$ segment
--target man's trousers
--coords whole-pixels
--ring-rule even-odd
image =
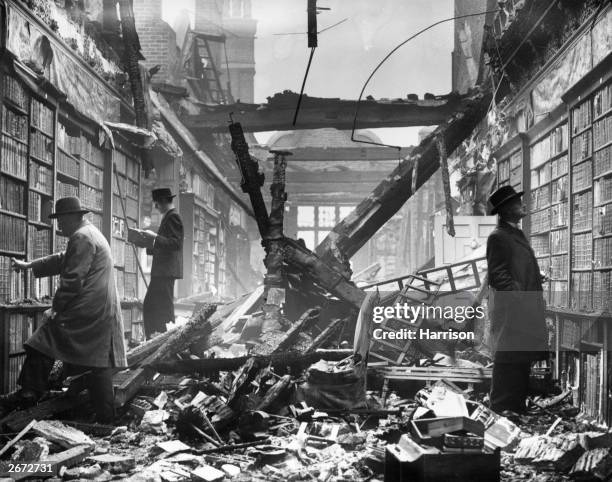
[[[166,331],[166,323],[175,321],[174,309],[174,285],[175,279],[170,277],[152,277],[143,302],[143,315],[145,334],[148,340],[153,333],[157,332],[162,333]]]
[[[114,393],[112,379],[114,368],[89,367],[65,364],[66,374],[71,377],[89,371],[90,373],[86,375],[84,388],[88,389],[91,400],[96,416],[96,421],[100,423],[112,423],[114,416]],[[48,384],[49,377],[55,361],[38,351],[26,346],[26,357],[19,378],[18,382],[22,389],[32,391],[39,396],[49,388]]]
[[[494,362],[492,374],[490,400],[492,410],[499,413],[509,410],[519,413],[526,412],[526,400],[528,393],[529,381],[531,366],[531,362],[504,363]]]

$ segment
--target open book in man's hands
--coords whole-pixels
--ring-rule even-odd
[[[138,247],[148,247],[150,244],[149,237],[145,233],[145,231],[140,229],[134,228],[128,228],[128,242],[132,243]]]

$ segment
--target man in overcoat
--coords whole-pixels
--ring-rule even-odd
[[[10,409],[34,404],[48,388],[48,378],[55,360],[61,360],[66,366],[68,375],[87,373],[84,377],[90,394],[97,421],[103,423],[112,422],[114,415],[114,399],[112,376],[114,369],[127,367],[123,335],[124,331],[121,307],[116,288],[110,247],[106,239],[97,228],[83,217],[87,210],[82,208],[77,197],[57,199],[54,212],[49,216],[57,219],[59,231],[69,239],[65,251],[29,262],[13,260],[14,269],[31,269],[35,277],[42,277],[59,275],[59,283],[53,298],[52,307],[46,314],[46,320],[25,343],[26,357],[19,378],[20,390],[0,397],[0,405]]]
[[[544,313],[545,309],[542,285],[543,278],[533,250],[517,223],[526,215],[526,210],[521,201],[522,192],[517,192],[510,186],[502,186],[490,196],[489,201],[492,206],[491,214],[499,214],[499,224],[487,239],[487,254],[489,293],[489,311],[491,326],[491,344],[494,360],[490,398],[492,410],[500,413],[507,410],[518,413],[525,412],[531,366],[534,361],[547,359],[548,339]]]
[[[152,255],[151,277],[149,286],[143,302],[143,317],[146,337],[150,338],[153,333],[166,331],[166,323],[174,321],[174,288],[175,280],[183,278],[183,248],[184,232],[182,220],[173,203],[174,196],[169,188],[162,188],[151,191],[155,207],[163,216],[157,233],[148,230],[143,232],[146,239],[147,254]]]

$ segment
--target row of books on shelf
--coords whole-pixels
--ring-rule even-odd
[[[29,184],[30,188],[35,189],[49,196],[53,196],[53,170],[50,168],[36,162],[30,162],[30,169]]]
[[[23,343],[34,333],[36,322],[35,316],[23,313],[11,313],[6,315],[9,327],[8,334],[8,354],[10,355],[24,352]]]
[[[571,264],[572,268],[581,269],[587,268],[588,269],[592,268],[592,263],[593,259],[592,252],[592,237],[591,233],[584,233],[580,234],[576,234],[572,236]]]
[[[138,161],[120,150],[114,150],[112,156],[113,162],[115,166],[116,172],[126,177],[135,181],[138,181],[139,177],[140,167]],[[123,190],[123,185],[121,187]]]
[[[552,254],[555,254],[563,252],[567,252],[569,247],[569,237],[567,228],[554,231],[550,232],[551,244],[551,250]]]
[[[549,234],[547,233],[543,235],[537,235],[531,236],[530,244],[536,255],[537,256],[541,256],[550,254],[550,241]]]
[[[572,133],[575,134],[588,127],[591,123],[592,118],[591,103],[588,101],[586,101],[576,107],[572,111],[572,127],[573,125]]]
[[[597,176],[608,172],[612,170],[612,145],[598,151],[594,155],[594,175]]]
[[[14,390],[18,388],[19,383],[18,382],[22,367],[25,360],[26,354],[20,354],[18,355],[13,355],[8,357],[8,371],[6,372],[7,378],[4,382],[4,389],[7,393]]]
[[[32,260],[44,257],[51,254],[52,233],[51,229],[43,228],[38,228],[37,226],[29,225],[28,228],[28,259]]]
[[[531,161],[531,167],[536,168],[554,156],[559,154],[568,148],[568,141],[567,124],[564,124],[554,129],[543,139],[533,144],[530,149]]]
[[[11,262],[11,257],[0,255],[0,303],[8,303],[12,301],[25,298],[24,288],[25,282],[25,273],[22,271],[18,272],[12,269]]]
[[[22,141],[27,143],[28,135],[28,121],[27,116],[16,112],[3,105],[2,108],[2,130],[6,133],[21,140]]]
[[[53,162],[54,147],[54,143],[53,139],[46,136],[39,131],[35,131],[31,134],[30,141],[30,151],[31,155],[47,163],[52,164]]]
[[[56,164],[58,172],[65,174],[74,178],[78,179],[80,174],[80,168],[79,163],[76,159],[69,155],[61,151],[58,151],[57,156]]]
[[[31,104],[31,124],[50,136],[53,136],[54,132],[54,111],[38,100],[33,98]]]
[[[97,211],[102,211],[104,208],[104,195],[103,191],[93,188],[82,183],[80,183],[79,190],[79,196],[81,200],[82,205],[89,209],[93,209]]]
[[[135,273],[129,273],[115,267],[115,279],[116,283],[117,291],[119,295],[120,299],[129,300],[138,299],[138,275]]]
[[[26,221],[23,219],[11,216],[0,212],[0,233],[3,233],[0,237],[0,250],[19,253],[25,253],[25,243]]]
[[[0,209],[24,215],[26,214],[25,209],[24,195],[25,193],[25,185],[8,177],[0,175]]]
[[[604,87],[595,93],[593,100],[594,117],[598,117],[612,109],[612,84],[609,84]]]
[[[610,115],[594,123],[593,128],[593,134],[594,148],[597,149],[608,143],[612,140],[612,115]]]
[[[556,256],[552,256],[550,262],[550,277],[556,280],[563,279],[567,279],[569,267],[569,259],[568,255],[560,255]]]
[[[592,151],[592,134],[591,130],[587,130],[572,140],[572,147],[571,158],[572,164],[578,163],[587,158],[591,155]]]
[[[2,136],[2,142],[0,150],[0,169],[4,172],[12,175],[20,179],[26,180],[27,176],[27,169],[28,161],[27,146],[7,136]]]
[[[79,187],[76,185],[68,182],[64,182],[58,179],[56,183],[56,194],[58,198],[67,197],[79,197]]]
[[[592,163],[590,160],[572,167],[572,193],[577,191],[591,186],[592,182]]]
[[[594,264],[596,268],[607,267],[612,267],[612,238],[600,238],[594,240]]]
[[[588,417],[598,418],[601,414],[603,400],[602,389],[602,368],[601,351],[594,353],[587,352],[583,354],[582,371],[581,382],[582,380],[582,395],[581,412]]]
[[[573,204],[572,229],[577,230],[588,229],[592,227],[593,199],[592,201],[592,193],[587,191],[573,196]]]
[[[37,278],[33,276],[29,276],[29,298],[40,300],[47,298],[51,298],[53,293],[51,289],[52,284],[50,279],[46,277],[41,278]]]
[[[598,206],[599,205],[608,202],[612,200],[612,177],[605,177],[599,179],[595,181],[594,192],[594,205]]]
[[[594,231],[595,235],[604,235],[612,233],[612,205],[608,205],[597,208],[594,214]]]
[[[52,224],[51,220],[48,217],[52,209],[52,201],[48,198],[39,194],[39,193],[33,191],[29,191],[28,198],[29,198],[28,209],[28,220],[48,224]]]
[[[572,272],[571,277],[571,301],[570,308],[580,311],[592,311],[592,272]]]
[[[88,185],[98,189],[103,189],[104,185],[103,180],[103,170],[87,162],[83,162],[80,167],[81,172],[81,176],[80,180]]]
[[[4,97],[7,98],[22,109],[27,111],[29,96],[26,90],[22,84],[15,78],[8,75],[4,75],[2,88]]]
[[[612,308],[612,271],[597,271],[593,273],[593,308],[596,310],[603,310]]]

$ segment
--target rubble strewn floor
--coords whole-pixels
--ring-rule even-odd
[[[194,480],[278,481],[318,480],[323,481],[394,480],[385,476],[385,451],[388,446],[402,445],[401,436],[407,433],[420,446],[427,445],[415,433],[411,421],[455,411],[458,418],[466,407],[473,419],[491,418],[492,413],[481,404],[453,391],[453,385],[440,382],[418,392],[415,397],[419,402],[390,393],[383,408],[378,393],[370,392],[368,398],[369,411],[348,409],[340,413],[325,412],[293,400],[293,386],[301,380],[291,376],[290,382],[266,410],[256,410],[266,395],[282,378],[267,368],[246,379],[248,387],[238,387],[241,393],[236,402],[241,411],[229,409],[227,402],[245,370],[222,373],[218,381],[210,384],[210,390],[202,390],[197,378],[161,376],[131,402],[114,428],[75,423],[74,428],[56,421],[34,423],[21,439],[3,454],[2,469],[6,472],[8,463],[42,463],[67,450],[82,447],[84,451],[80,460],[55,467],[56,476],[64,480],[94,480],[167,481]],[[485,421],[484,447],[501,446],[501,481],[606,480],[612,472],[610,449],[612,434],[580,417],[565,397],[549,408],[533,408],[529,414],[515,417],[516,426],[505,418]],[[502,423],[506,435],[491,437],[491,423]],[[537,400],[542,406],[555,397]],[[106,435],[92,435],[106,430],[113,430]],[[455,435],[466,435],[466,431],[454,431]],[[471,451],[463,455],[468,464]],[[12,435],[5,434],[4,441],[12,440]]]

